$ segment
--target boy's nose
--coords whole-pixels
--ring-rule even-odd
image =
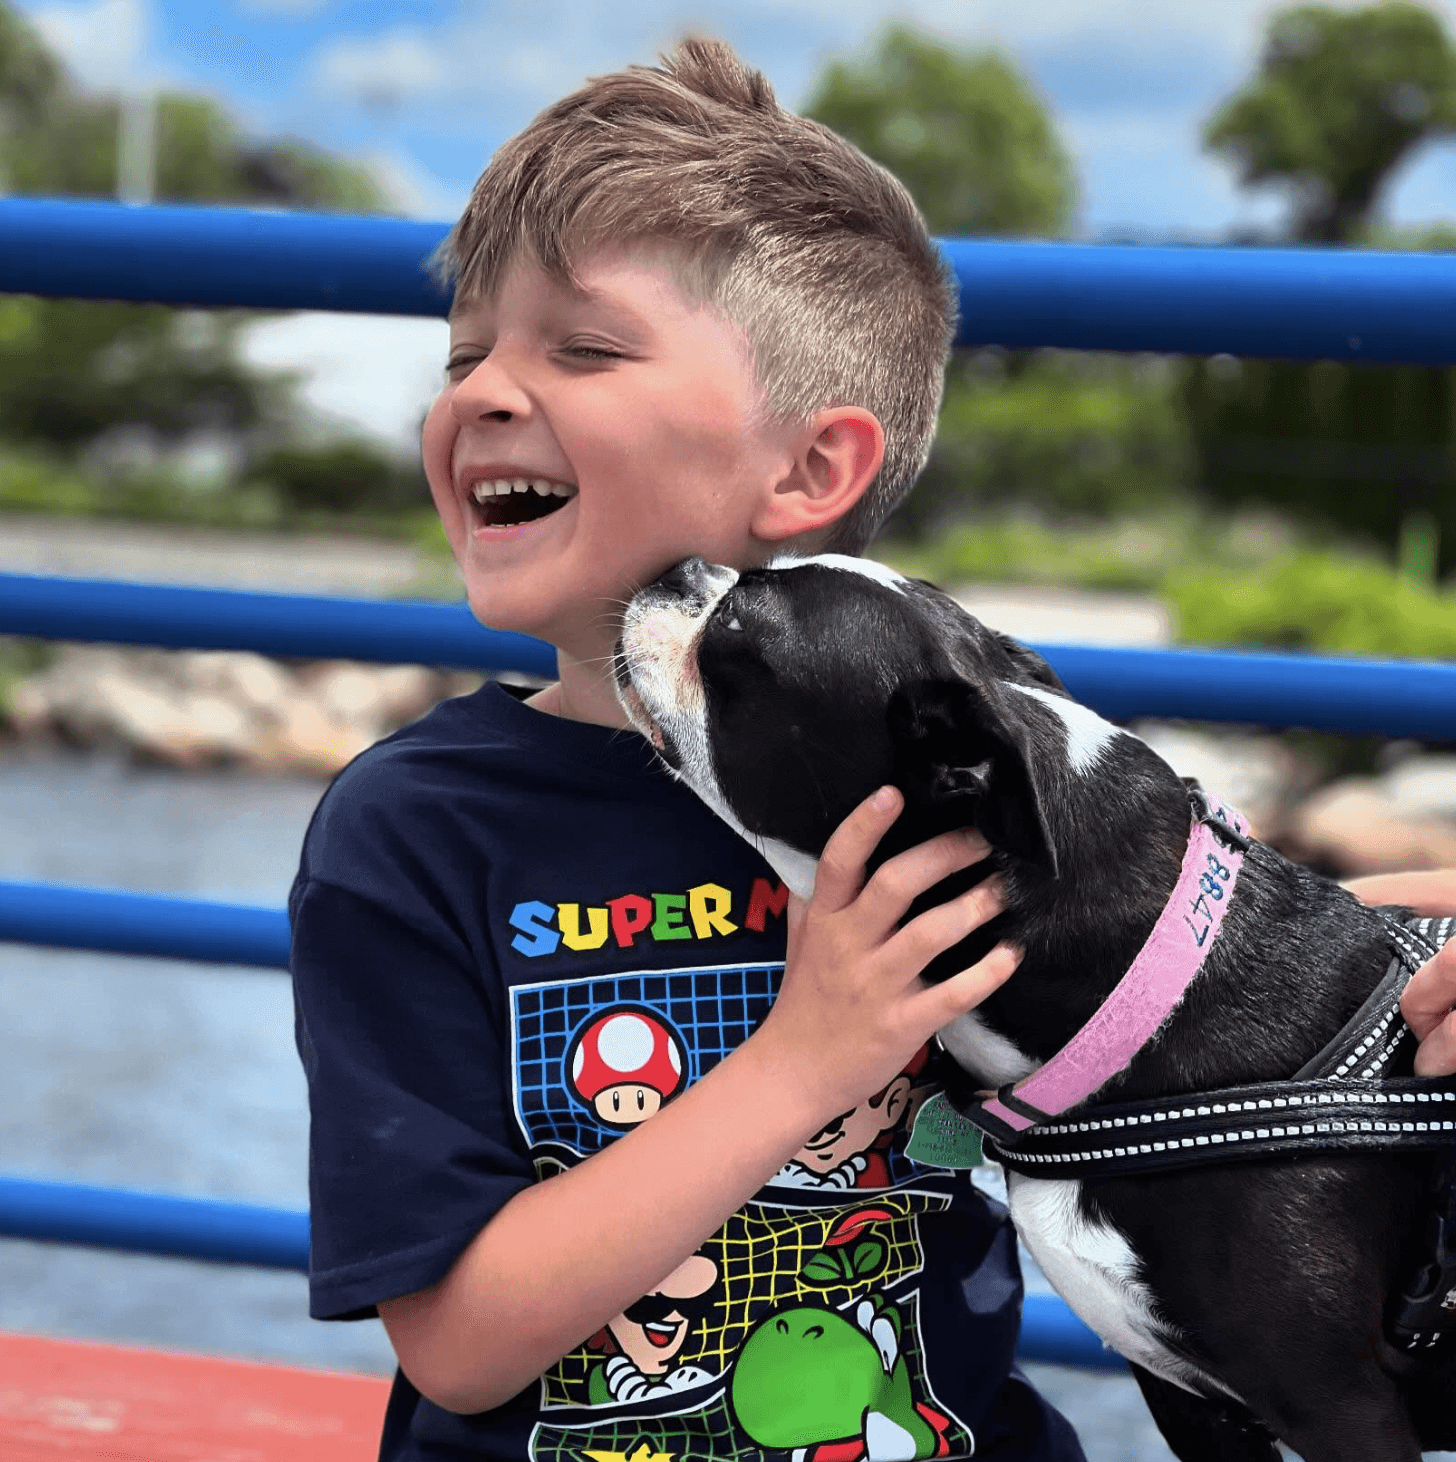
[[[452,412],[463,425],[489,419],[504,422],[529,414],[531,401],[493,354],[477,365],[455,390],[451,403]]]

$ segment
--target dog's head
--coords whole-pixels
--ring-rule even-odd
[[[634,596],[626,612],[617,663],[619,694],[633,725],[651,739],[665,763],[713,809],[760,846],[796,892],[812,889],[813,865],[835,826],[876,787],[893,782],[906,796],[906,813],[897,826],[916,839],[951,826],[975,826],[1007,858],[1055,875],[1058,855],[1050,829],[1060,781],[1089,767],[1119,731],[1067,697],[1056,675],[1037,654],[984,626],[939,591],[872,562],[826,554],[742,572],[689,559]]]

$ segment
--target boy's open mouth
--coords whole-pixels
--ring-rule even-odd
[[[540,519],[558,510],[576,495],[577,489],[570,485],[537,478],[481,479],[469,487],[478,521],[486,527],[510,526]]]

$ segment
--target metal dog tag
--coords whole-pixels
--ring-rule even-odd
[[[983,1165],[981,1131],[954,1109],[944,1092],[936,1092],[923,1103],[916,1115],[910,1137],[905,1148],[905,1155],[922,1165],[951,1169],[963,1169]]]

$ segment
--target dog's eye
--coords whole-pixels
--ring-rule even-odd
[[[743,627],[739,619],[731,596],[727,596],[719,607],[718,614],[719,621],[722,626],[730,631],[741,632]]]

